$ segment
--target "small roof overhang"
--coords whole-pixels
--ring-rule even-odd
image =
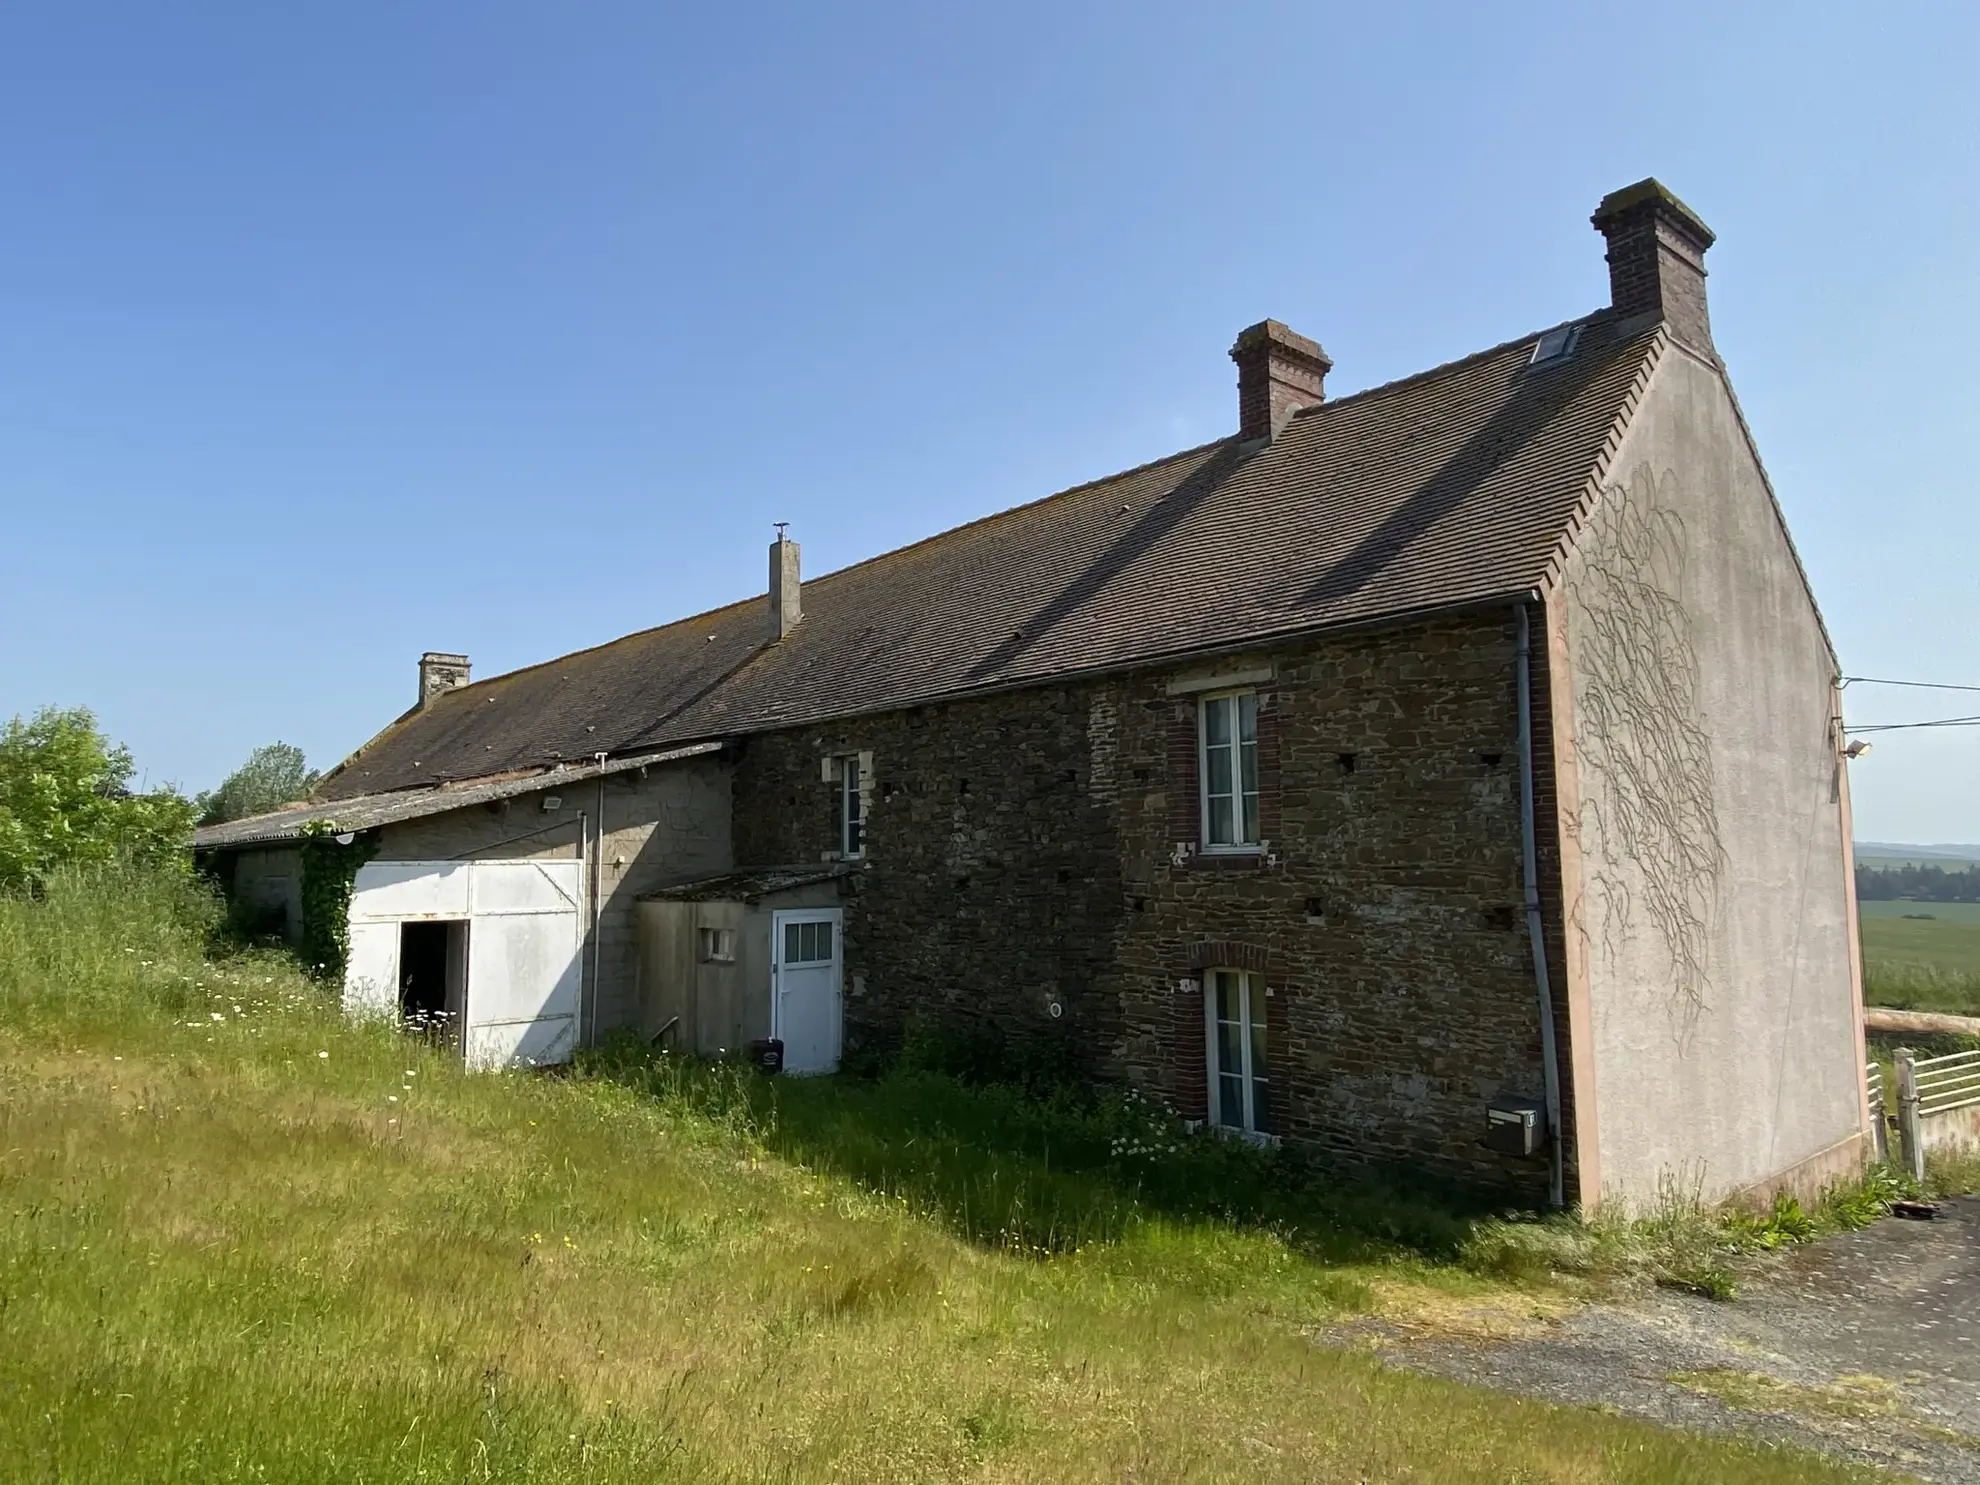
[[[322,820],[342,832],[360,831],[657,765],[719,752],[724,744],[714,741],[594,763],[554,767],[498,780],[453,782],[426,789],[400,791],[321,802],[303,802],[273,812],[198,829],[193,842],[195,850],[225,849],[280,843],[300,838],[305,826]]]
[[[859,863],[841,861],[814,865],[773,866],[735,872],[658,889],[641,895],[639,901],[740,901],[752,903],[766,896],[849,876],[860,870]]]

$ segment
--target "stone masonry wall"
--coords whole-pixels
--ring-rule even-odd
[[[1027,690],[749,738],[736,767],[734,834],[739,866],[815,861],[835,847],[835,788],[820,777],[822,755],[871,752],[866,863],[845,903],[848,1043],[893,1037],[910,1014],[931,1012],[953,1025],[992,1020],[1012,1038],[1068,1042],[1099,1074],[1128,1079],[1200,1118],[1207,1102],[1202,970],[1225,965],[1265,974],[1275,1133],[1352,1160],[1399,1162],[1542,1194],[1546,1161],[1508,1159],[1483,1149],[1486,1102],[1501,1090],[1537,1094],[1542,1084],[1533,975],[1522,913],[1513,619],[1509,611],[1178,667]],[[1219,858],[1196,851],[1195,682],[1258,674],[1264,850],[1254,858]]]
[[[890,1044],[917,1011],[962,1030],[991,1021],[1009,1039],[1092,1049],[1109,1047],[1118,1035],[1118,1004],[1099,990],[1113,960],[1122,898],[1112,785],[1103,755],[1090,744],[1092,688],[1047,688],[748,738],[736,768],[734,830],[739,865],[815,864],[838,846],[838,785],[823,780],[820,758],[866,751],[873,755],[873,777],[867,781],[865,870],[845,883],[848,1046]]]

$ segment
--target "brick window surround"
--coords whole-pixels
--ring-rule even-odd
[[[1188,969],[1198,972],[1211,968],[1239,969],[1265,974],[1269,969],[1269,951],[1262,946],[1236,941],[1200,941],[1189,948]]]
[[[1269,976],[1271,955],[1264,946],[1235,940],[1203,940],[1190,945],[1186,953],[1186,973],[1178,974],[1170,1001],[1168,1064],[1169,1095],[1180,1117],[1200,1123],[1208,1118],[1208,1068],[1205,1029],[1204,971],[1218,968],[1243,970]],[[1284,1031],[1282,1010],[1267,1019],[1267,1064],[1269,1069],[1282,1064]],[[1284,1006],[1283,997],[1274,997],[1275,1010]],[[1275,1112],[1272,1123],[1283,1116]]]
[[[1204,851],[1202,841],[1202,800],[1200,745],[1200,697],[1189,696],[1172,701],[1169,726],[1167,807],[1169,840],[1190,848],[1176,864],[1187,870],[1255,870],[1265,866],[1281,826],[1281,746],[1278,709],[1272,691],[1261,687],[1257,692],[1258,833],[1262,844],[1259,850]]]

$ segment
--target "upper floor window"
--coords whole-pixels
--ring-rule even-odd
[[[860,755],[852,754],[841,757],[838,819],[840,839],[840,854],[846,858],[857,858],[863,853],[863,813],[864,781]]]
[[[1199,706],[1199,742],[1200,794],[1202,805],[1202,844],[1206,850],[1256,850],[1260,843],[1256,691],[1241,691],[1203,697]]]

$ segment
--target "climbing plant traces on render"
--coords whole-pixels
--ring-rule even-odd
[[[379,849],[375,835],[357,834],[347,845],[336,839],[341,832],[333,821],[319,820],[303,825],[300,838],[302,923],[298,951],[312,974],[333,984],[342,983],[349,952],[349,906],[356,873]]]
[[[1586,559],[1568,588],[1578,614],[1576,700],[1577,748],[1597,762],[1584,803],[1602,912],[1601,941],[1612,957],[1640,923],[1647,923],[1660,940],[1668,961],[1674,1009],[1687,1018],[1703,1008],[1711,976],[1710,952],[1726,864],[1717,815],[1713,751],[1701,714],[1700,674],[1685,593],[1687,545],[1674,471],[1659,477],[1645,465],[1626,484],[1607,487],[1582,549]]]

